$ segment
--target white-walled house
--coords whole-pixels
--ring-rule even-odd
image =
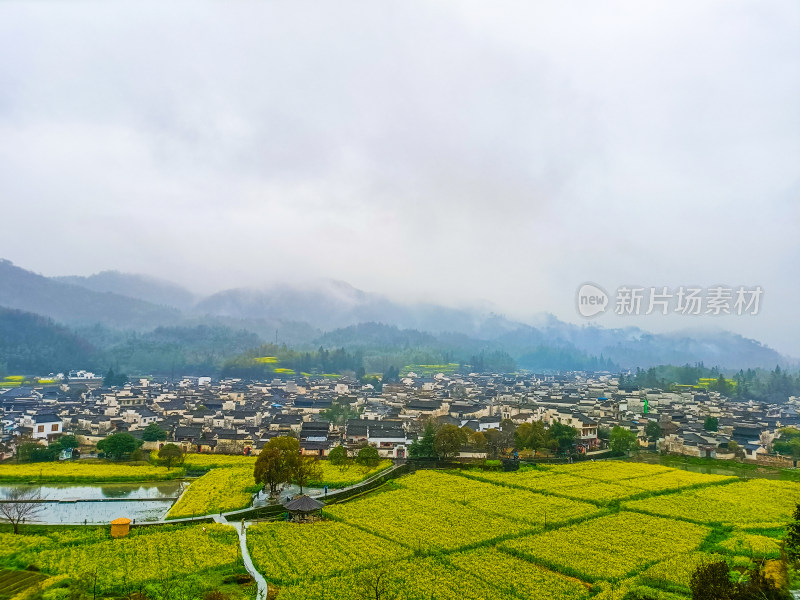
[[[31,434],[34,439],[39,440],[46,440],[50,439],[54,436],[60,436],[63,432],[63,423],[60,417],[54,414],[39,414],[35,415],[25,415],[23,422],[23,427],[31,428]]]

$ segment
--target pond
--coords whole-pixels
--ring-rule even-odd
[[[155,521],[163,518],[188,484],[180,480],[154,483],[62,484],[46,484],[39,486],[24,484],[8,484],[0,485],[0,501],[12,489],[36,489],[43,501],[27,521],[56,524],[107,523],[118,517],[125,517],[139,521]]]

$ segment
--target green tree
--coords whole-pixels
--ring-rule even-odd
[[[142,441],[135,438],[130,434],[122,432],[110,435],[97,443],[97,449],[105,453],[107,457],[113,460],[120,460],[131,455],[136,450],[141,446]]]
[[[436,456],[434,446],[436,429],[432,422],[428,421],[425,425],[422,437],[419,439],[414,441],[409,447],[409,458],[433,458]]]
[[[254,469],[254,478],[256,483],[269,488],[271,496],[276,494],[278,485],[290,482],[300,457],[300,449],[298,440],[288,436],[279,436],[269,440],[262,449],[257,458]]]
[[[616,425],[612,430],[610,436],[610,446],[611,450],[619,454],[623,454],[634,451],[638,449],[638,443],[637,436],[634,432]]]
[[[785,541],[785,546],[787,554],[792,560],[796,561],[800,560],[800,503],[797,503],[793,515],[793,520],[787,526],[787,531]]]
[[[57,460],[63,450],[70,449],[74,449],[78,448],[79,444],[77,437],[73,435],[63,435],[49,444],[46,448],[44,452],[32,449],[30,460],[34,462],[53,460]]]
[[[510,448],[514,446],[515,439],[515,435],[517,427],[511,419],[504,419],[500,422],[501,442],[504,449]]]
[[[755,568],[749,570],[747,579],[739,582],[736,586],[738,590],[737,600],[792,600],[793,597],[783,583],[779,584],[773,577],[767,574],[764,564],[760,564]]]
[[[730,578],[728,566],[724,561],[720,561],[699,566],[691,576],[690,587],[692,594],[692,600],[736,600],[738,596],[738,591],[735,585]]]
[[[460,428],[452,424],[444,424],[436,432],[434,442],[434,450],[439,458],[446,460],[457,455],[463,446],[467,441],[467,436]]]
[[[357,419],[360,413],[358,409],[353,406],[347,397],[342,396],[332,402],[331,408],[321,411],[320,414],[323,418],[337,425],[343,425],[348,419]]]
[[[652,420],[647,423],[645,430],[645,434],[649,441],[654,443],[661,437],[662,433],[661,428],[657,422]]]
[[[127,375],[121,373],[116,375],[112,368],[109,368],[109,370],[105,376],[102,384],[106,387],[121,387],[125,385],[128,381]]]
[[[158,457],[161,463],[166,466],[170,470],[172,466],[177,466],[183,463],[184,455],[180,447],[175,444],[169,443],[163,446],[158,452]]]
[[[549,447],[549,440],[548,430],[544,427],[544,423],[540,421],[536,421],[532,423],[522,423],[517,429],[515,433],[515,448],[520,449],[528,448],[536,451]]]
[[[577,438],[578,432],[576,428],[559,423],[554,423],[549,427],[548,432],[549,436],[555,443],[560,452],[565,453],[570,452],[574,446]]]
[[[343,473],[351,466],[352,460],[348,455],[346,448],[343,445],[339,445],[330,450],[328,455],[328,459],[331,464],[338,467],[339,471]]]
[[[704,429],[709,432],[718,430],[718,419],[715,417],[709,416],[705,418],[704,425]]]
[[[356,458],[356,463],[362,466],[371,467],[377,466],[380,461],[380,458],[378,450],[372,446],[365,446],[358,451]]]
[[[299,456],[295,462],[292,471],[292,481],[299,486],[301,495],[304,487],[311,481],[320,481],[323,476],[323,470],[319,460],[315,457],[307,456]]]
[[[486,441],[487,455],[491,458],[497,458],[503,450],[502,439],[502,435],[500,430],[491,428],[493,429],[488,429],[483,432]]]
[[[478,431],[474,431],[470,430],[468,434],[469,442],[473,448],[477,452],[482,452],[486,451],[487,445],[487,441],[485,436],[482,432]]]
[[[89,387],[84,384],[78,384],[76,385],[70,385],[68,390],[66,393],[69,398],[74,401],[80,401],[84,394],[89,391]]]
[[[745,454],[743,449],[736,441],[732,440],[728,442],[727,447],[730,452],[734,454],[735,458],[744,459]]]
[[[515,432],[514,437],[514,445],[515,449],[520,450],[528,447],[528,441],[532,432],[532,424],[527,422],[520,425]]]
[[[793,427],[784,427],[779,430],[780,436],[773,442],[773,450],[779,454],[792,457],[796,463],[800,458],[800,430]]]
[[[383,374],[381,380],[383,384],[390,383],[394,383],[399,381],[399,369],[394,366],[390,366]]]
[[[80,443],[76,435],[70,434],[65,434],[56,440],[59,445],[62,449],[72,448],[73,449],[80,447]]]
[[[17,460],[21,462],[50,462],[56,460],[59,452],[55,451],[54,444],[47,446],[42,445],[35,442],[26,442],[17,445]]]
[[[166,431],[161,428],[158,424],[154,422],[147,425],[142,432],[142,439],[145,441],[163,441],[167,439],[168,435]]]

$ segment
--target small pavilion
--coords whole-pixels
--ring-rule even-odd
[[[306,521],[311,514],[318,511],[324,507],[324,503],[312,498],[307,495],[303,495],[284,504],[284,506],[291,516],[292,520],[301,522]]]

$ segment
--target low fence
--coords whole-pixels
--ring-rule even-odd
[[[317,497],[327,505],[335,504],[379,487],[388,481],[408,472],[410,467],[406,464],[400,464],[383,471],[375,476],[353,486],[339,490],[331,490],[327,495]],[[249,520],[266,520],[275,519],[286,513],[286,509],[282,505],[278,504],[227,513],[223,516],[229,521],[235,521],[240,519]]]
[[[462,458],[446,460],[422,458],[407,459],[406,463],[413,469],[473,469],[513,471],[518,469],[521,464],[531,466],[551,464],[568,464],[580,462],[606,460],[617,460],[623,458],[614,454],[610,451],[600,451],[588,455],[582,454],[558,457],[520,458],[503,458],[494,460],[479,458]]]
[[[185,525],[209,523],[215,522],[214,516],[207,516],[189,517],[177,519],[172,519],[168,521],[137,521],[133,519],[131,524],[131,528],[138,527],[152,527],[168,525]],[[95,526],[106,524],[94,524]]]

